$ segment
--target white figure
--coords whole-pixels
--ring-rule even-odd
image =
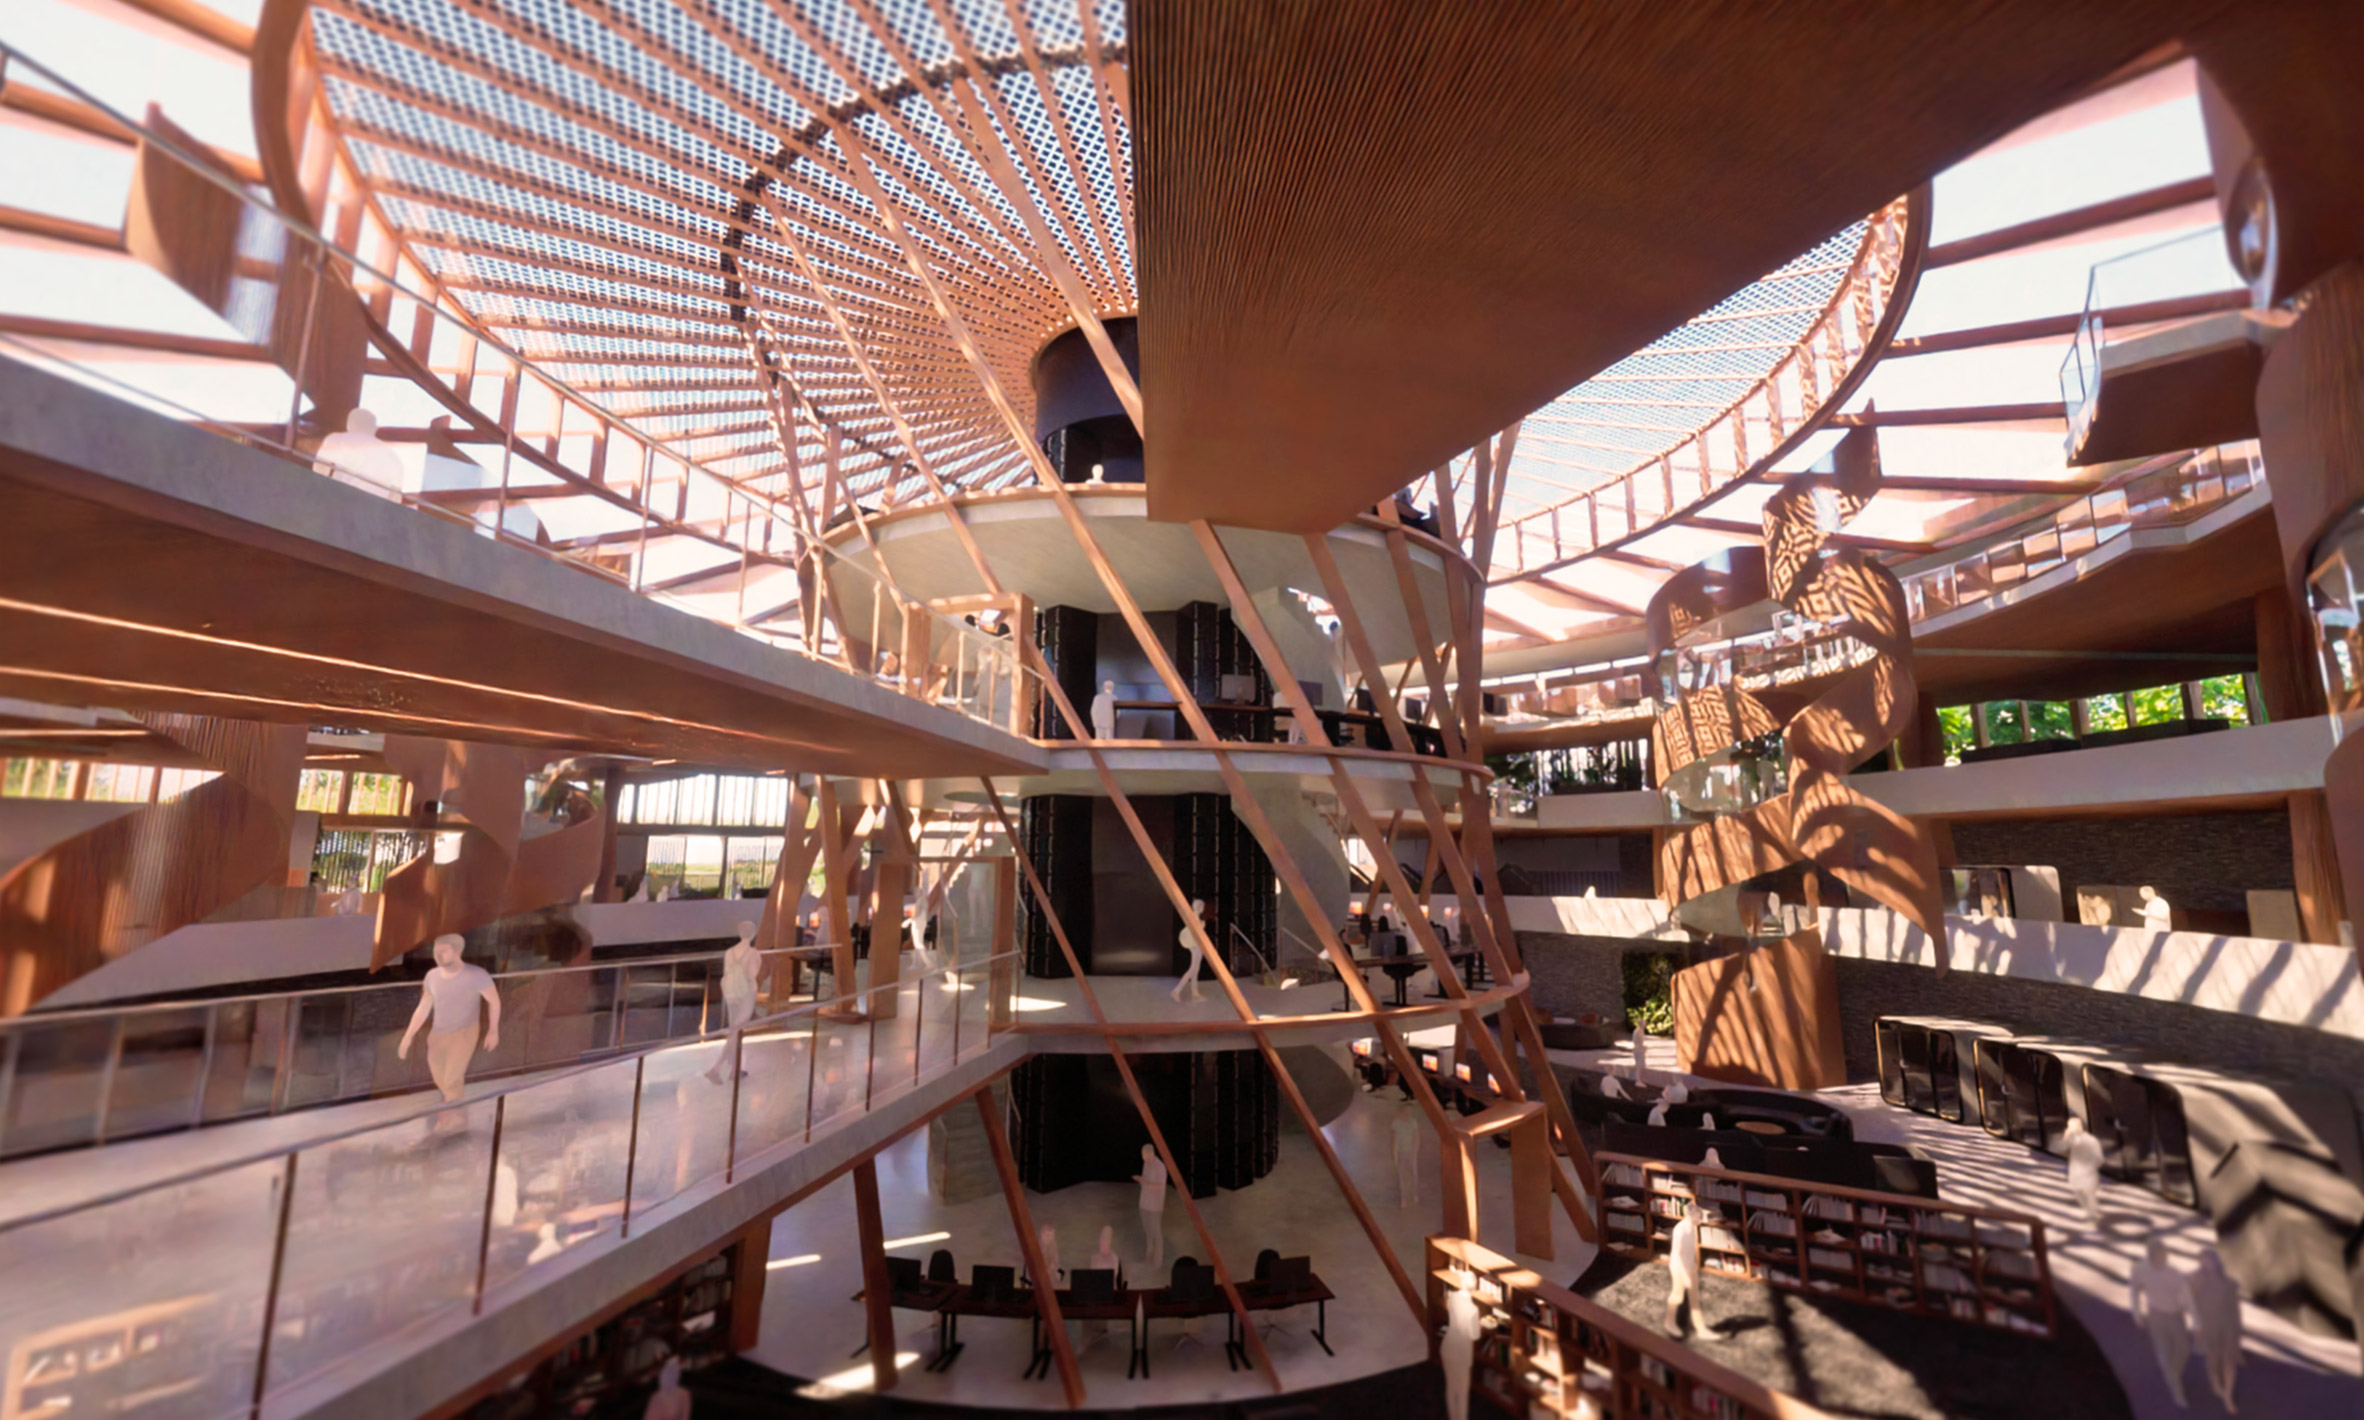
[[[2144,885],[2137,891],[2142,903],[2141,914],[2144,930],[2164,933],[2171,930],[2171,906],[2152,886]]]
[[[337,901],[334,910],[334,915],[346,917],[359,915],[365,906],[365,894],[357,884],[342,894]]]
[[[1649,1126],[1658,1127],[1665,1126],[1667,1122],[1668,1105],[1662,1100],[1651,1107],[1646,1121]]]
[[[383,497],[399,498],[405,473],[394,449],[376,437],[377,417],[367,409],[356,408],[347,415],[345,431],[325,437],[316,453],[315,468],[331,475],[340,473]]]
[[[1193,898],[1191,904],[1192,920],[1186,924],[1178,936],[1178,942],[1189,954],[1189,964],[1171,993],[1171,999],[1179,1002],[1186,988],[1193,1002],[1204,998],[1197,984],[1205,954],[1199,940],[1205,911],[1204,900]]]
[[[1051,1290],[1056,1291],[1065,1278],[1065,1273],[1060,1263],[1055,1226],[1045,1225],[1038,1230],[1038,1246],[1042,1255]],[[1031,1278],[1031,1284],[1037,1287],[1044,1286],[1043,1278]]]
[[[669,1357],[661,1367],[657,1391],[650,1397],[641,1420],[690,1420],[692,1413],[692,1397],[681,1385],[681,1364],[678,1357]]]
[[[1113,1227],[1104,1225],[1099,1231],[1098,1244],[1088,1263],[1088,1268],[1115,1274],[1117,1285],[1122,1286],[1122,1264],[1115,1251]],[[1093,1320],[1082,1323],[1081,1334],[1086,1349],[1107,1339],[1109,1326],[1106,1320]]]
[[[1480,1331],[1478,1306],[1474,1297],[1459,1287],[1447,1291],[1447,1319],[1440,1349],[1440,1356],[1445,1378],[1445,1394],[1450,1420],[1467,1420],[1474,1350]]]
[[[1678,1105],[1688,1103],[1690,1093],[1686,1084],[1679,1078],[1669,1084],[1662,1093],[1662,1097],[1667,1103]]]
[[[2070,1189],[2083,1206],[2089,1223],[2098,1227],[2101,1220],[2099,1205],[2103,1151],[2100,1141],[2086,1129],[2081,1119],[2072,1116],[2066,1123],[2063,1152],[2067,1162],[2067,1179]]]
[[[1718,1127],[1716,1119],[1712,1111],[1703,1111],[1700,1128],[1706,1131],[1715,1131]]]
[[[1669,1258],[1671,1283],[1663,1329],[1671,1336],[1680,1336],[1679,1311],[1688,1302],[1692,1321],[1701,1336],[1715,1337],[1721,1334],[1705,1316],[1701,1284],[1698,1209],[1695,1203],[1689,1205],[1671,1233]]]
[[[2242,1360],[2241,1294],[2238,1286],[2225,1271],[2221,1257],[2214,1247],[2203,1247],[2198,1267],[2186,1281],[2191,1297],[2193,1323],[2210,1385],[2228,1413],[2238,1413],[2235,1398],[2238,1370]]]
[[[428,1040],[427,1057],[431,1077],[447,1102],[456,1102],[463,1093],[467,1069],[476,1049],[481,1004],[489,1004],[489,1018],[483,1041],[485,1049],[497,1049],[501,1002],[492,977],[484,969],[461,961],[462,938],[455,933],[436,937],[432,950],[437,965],[426,974],[419,1003],[398,1046],[397,1059],[406,1059],[412,1040],[432,1016],[433,1028]]]
[[[1629,1097],[1623,1085],[1614,1073],[1605,1073],[1600,1077],[1599,1092],[1604,1098],[1625,1099]]]
[[[546,1221],[539,1225],[536,1245],[527,1258],[527,1265],[537,1264],[557,1255],[563,1250],[564,1245],[557,1236],[555,1223]]]
[[[1418,1179],[1420,1159],[1420,1123],[1409,1110],[1400,1110],[1392,1126],[1394,1155],[1399,1185],[1399,1207],[1408,1209],[1417,1206],[1419,1199]]]
[[[519,1205],[520,1180],[515,1168],[505,1161],[496,1164],[491,1209],[491,1223],[496,1228],[506,1229],[514,1225]]]
[[[1636,1023],[1631,1034],[1630,1041],[1632,1060],[1632,1079],[1638,1085],[1646,1082],[1646,1033],[1640,1025]]]
[[[1094,737],[1098,740],[1115,740],[1116,734],[1115,681],[1103,681],[1100,692],[1093,697],[1089,712]]]
[[[2164,1241],[2155,1237],[2148,1244],[2145,1261],[2135,1265],[2129,1275],[2129,1308],[2134,1319],[2149,1333],[2156,1358],[2178,1408],[2188,1408],[2183,1376],[2191,1355],[2191,1338],[2185,1320],[2194,1300],[2183,1276],[2169,1263]]]
[[[1143,1264],[1144,1274],[1151,1274],[1163,1264],[1162,1220],[1169,1180],[1167,1171],[1152,1145],[1142,1146],[1142,1172],[1133,1178],[1140,1187],[1139,1208],[1145,1241]]]
[[[762,957],[752,940],[757,931],[757,923],[742,921],[738,925],[738,940],[723,953],[721,988],[729,1032],[722,1050],[705,1075],[708,1080],[720,1085],[731,1062],[739,1058],[742,1030],[755,1014]]]
[[[1722,1170],[1726,1168],[1717,1149],[1711,1145],[1705,1151],[1701,1166],[1710,1169]]]

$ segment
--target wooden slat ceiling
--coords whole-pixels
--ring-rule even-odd
[[[1132,0],[1142,372],[1152,515],[1301,531],[1330,527],[1634,351],[1976,148],[2226,8],[2226,0],[1993,0],[1945,5],[1701,3],[1665,6],[1513,0],[1482,7],[1446,0],[1244,6],[1225,0]]]

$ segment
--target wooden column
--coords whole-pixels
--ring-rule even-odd
[[[619,761],[608,765],[603,781],[602,811],[604,822],[599,863],[594,880],[592,901],[596,903],[615,902],[619,897],[616,883],[618,807],[624,784],[624,767]],[[347,779],[348,794],[353,777],[349,775]]]
[[[2342,888],[2340,856],[2335,845],[2330,806],[2324,790],[2293,792],[2288,800],[2293,859],[2293,880],[2302,928],[2308,941],[2321,944],[2336,944],[2340,941],[2339,924],[2346,916],[2345,895]]]
[[[1003,1122],[988,1088],[972,1096],[981,1116],[990,1151],[1005,1197],[1029,1277],[1037,1280],[1032,1290],[1041,1315],[1042,1324],[1071,1408],[1081,1407],[1085,1397],[1085,1388],[1056,1294],[1058,1279],[1047,1275],[1047,1265]]]
[[[886,1264],[878,1184],[874,1158],[864,1157],[852,1170],[856,1202],[858,1240],[864,1280],[864,1298],[875,1391],[882,1393],[892,1390],[897,1382],[896,1339],[892,1317],[891,1285]]]
[[[767,1215],[752,1223],[739,1234],[735,1242],[737,1249],[733,1278],[729,1348],[735,1352],[749,1351],[759,1343],[762,1306],[768,1273],[771,1218]]]

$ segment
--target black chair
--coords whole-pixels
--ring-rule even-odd
[[[925,1280],[919,1259],[890,1256],[885,1259],[892,1291],[899,1293],[917,1289]]]
[[[953,1254],[948,1249],[937,1249],[930,1257],[927,1268],[927,1281],[941,1283],[957,1283],[957,1269]]]
[[[1113,1302],[1117,1299],[1116,1271],[1112,1269],[1087,1269],[1075,1269],[1069,1273],[1069,1297],[1078,1306],[1099,1305]]]
[[[1196,1259],[1184,1255],[1175,1261],[1169,1273],[1168,1300],[1178,1303],[1199,1303],[1211,1299],[1215,1293],[1212,1270],[1198,1263]],[[1195,1317],[1183,1320],[1181,1331],[1174,1343],[1175,1347],[1199,1341],[1194,1332]]]
[[[1314,1281],[1309,1256],[1291,1256],[1277,1259],[1270,1280],[1275,1291],[1290,1294],[1310,1290]]]
[[[1002,1301],[1014,1297],[1016,1272],[1015,1267],[978,1264],[973,1268],[971,1292],[979,1301]]]
[[[1253,1280],[1259,1283],[1269,1282],[1272,1278],[1274,1264],[1280,1260],[1276,1249],[1264,1248],[1258,1254],[1254,1262]]]

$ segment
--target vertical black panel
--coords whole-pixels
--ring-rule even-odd
[[[1135,1077],[1194,1197],[1211,1197],[1218,1188],[1240,1189],[1265,1176],[1277,1162],[1280,1105],[1276,1078],[1256,1051],[1198,1053],[1148,1053],[1132,1056]],[[1138,1173],[1148,1133],[1109,1056],[1096,1055],[1035,1055],[1016,1068],[1011,1077],[1011,1135],[1023,1183],[1044,1193],[1084,1181],[1124,1182]]]
[[[1038,1192],[1047,1192],[1094,1177],[1087,1167],[1089,1160],[1075,1147],[1090,1131],[1084,1127],[1090,1107],[1089,1056],[1052,1054],[1031,1056],[1015,1067],[1010,1078],[1010,1135],[1022,1183]]]
[[[1081,715],[1085,715],[1097,688],[1094,682],[1098,659],[1098,615],[1088,610],[1063,605],[1040,608],[1035,616],[1038,647],[1054,678]],[[1037,737],[1047,739],[1073,738],[1055,703],[1047,695],[1040,698],[1036,714]]]
[[[1181,924],[1170,900],[1111,799],[1091,799],[1095,853],[1091,866],[1094,883],[1088,947],[1079,942],[1087,970],[1094,975],[1174,976],[1181,969],[1174,964]],[[1171,857],[1173,835],[1173,799],[1160,796],[1137,796],[1130,800],[1156,852]]]
[[[1175,612],[1172,653],[1182,676],[1206,711],[1216,733],[1228,740],[1259,741],[1270,739],[1271,716],[1223,710],[1224,705],[1270,706],[1272,686],[1252,645],[1238,628],[1229,608],[1209,602],[1192,602]],[[1224,677],[1245,677],[1245,687],[1235,681],[1231,698],[1224,695]],[[1248,693],[1243,700],[1236,693],[1244,688]]]
[[[1207,901],[1210,931],[1238,972],[1258,970],[1256,952],[1266,961],[1277,960],[1276,875],[1261,847],[1222,794],[1177,795],[1174,803],[1174,852],[1171,865],[1186,895]],[[1187,961],[1177,948],[1175,972],[1182,970]]]
[[[1020,831],[1028,858],[1043,881],[1045,893],[1089,971],[1093,913],[1093,797],[1087,796],[1046,795],[1026,798],[1021,804]],[[1019,924],[1026,972],[1039,977],[1056,978],[1071,975],[1048,919],[1030,891],[1021,895]]]

